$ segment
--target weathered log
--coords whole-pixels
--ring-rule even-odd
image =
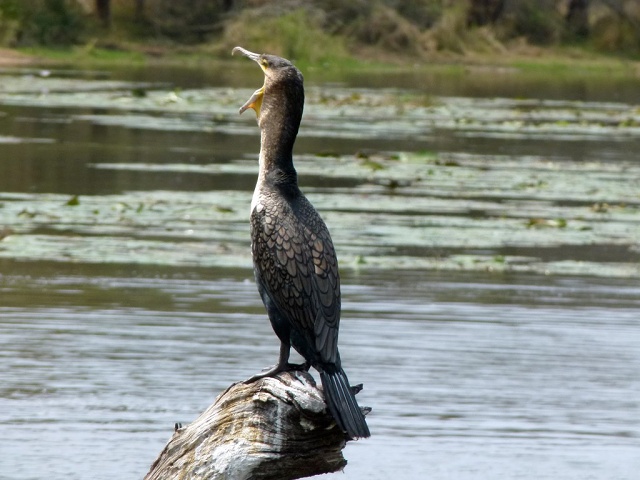
[[[174,434],[147,474],[145,480],[187,479],[198,480],[229,479],[233,480],[256,479],[295,479],[342,470],[347,463],[341,452],[348,440],[327,411],[322,392],[308,372],[295,371],[261,379],[249,384],[235,383],[219,396],[212,405],[191,424],[183,428],[177,424]]]

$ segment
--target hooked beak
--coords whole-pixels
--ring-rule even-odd
[[[252,60],[258,63],[260,56],[261,55],[247,50],[242,47],[238,46],[235,46],[232,51],[232,55],[233,55],[237,52],[239,52]]]
[[[256,90],[243,106],[239,110],[239,114],[241,114],[248,109],[251,108],[256,112],[256,117],[259,118],[261,106],[264,94],[264,84],[260,89]],[[238,46],[232,49],[232,55],[234,55],[237,51],[259,64],[264,72],[264,66],[259,62],[261,55],[247,50]]]

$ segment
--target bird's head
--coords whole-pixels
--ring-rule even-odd
[[[236,47],[232,50],[232,54],[239,52],[257,63],[264,72],[264,85],[255,92],[239,110],[239,114],[250,108],[255,110],[258,123],[264,129],[267,121],[273,125],[281,124],[291,126],[295,125],[296,134],[301,119],[304,103],[304,96],[303,77],[300,71],[288,60],[274,55],[253,53],[241,47]]]

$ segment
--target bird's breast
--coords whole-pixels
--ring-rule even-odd
[[[253,195],[250,210],[250,214],[252,214],[260,204],[261,211],[260,209],[261,212],[264,207],[264,206],[261,202],[261,196],[262,198],[260,185],[258,184],[255,189]]]

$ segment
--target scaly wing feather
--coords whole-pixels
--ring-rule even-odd
[[[292,204],[274,201],[257,204],[251,215],[252,249],[255,267],[258,271],[263,285],[283,318],[288,321],[290,326],[304,341],[305,345],[294,345],[309,360],[330,363],[338,363],[337,345],[340,314],[340,289],[337,259],[328,229],[311,204],[302,195]]]

